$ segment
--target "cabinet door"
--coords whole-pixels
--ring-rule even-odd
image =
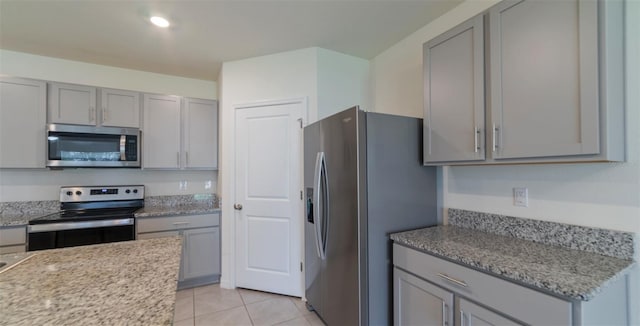
[[[185,167],[199,169],[217,169],[218,145],[218,112],[217,101],[185,98],[184,101],[184,142]]]
[[[101,107],[101,125],[106,126],[140,128],[140,98],[139,93],[130,91],[110,89],[100,89]]]
[[[513,321],[501,315],[477,305],[469,301],[460,298],[458,302],[458,307],[460,314],[460,325],[465,326],[512,326],[525,325]]]
[[[220,240],[219,227],[213,227],[209,228],[204,228],[184,230],[184,252],[185,254],[183,275],[184,279],[188,279],[216,274],[220,274]]]
[[[394,268],[394,325],[398,326],[403,325],[452,325],[453,319],[453,293],[436,286],[426,281],[405,272],[397,268]]]
[[[425,116],[424,123],[424,163],[483,160],[485,158],[483,132],[485,123],[484,66],[483,16],[478,16],[424,44],[423,52]]]
[[[573,0],[559,1],[545,1],[525,0],[501,2],[490,10],[490,36],[491,130],[490,132],[494,159],[562,156],[566,155],[599,154],[598,55],[597,22],[597,2]]]
[[[97,100],[95,87],[57,83],[50,83],[48,108],[49,114],[49,122],[54,123],[60,123],[86,125],[97,125],[96,114],[96,106]]]
[[[150,168],[173,169],[179,168],[180,164],[180,99],[176,96],[169,96],[144,94],[144,116],[143,141],[144,155],[142,158],[144,168]]]
[[[45,161],[46,141],[45,136],[46,114],[46,82],[16,78],[2,77],[0,81],[0,168],[45,168]]]

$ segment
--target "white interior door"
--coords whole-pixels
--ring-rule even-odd
[[[301,122],[303,109],[303,102],[284,103],[235,109],[235,137],[236,141],[235,156],[235,244],[236,286],[241,287],[301,297],[302,290],[300,265],[301,261],[302,231],[301,227],[302,201],[300,197],[302,186],[302,160],[301,156],[302,138]]]

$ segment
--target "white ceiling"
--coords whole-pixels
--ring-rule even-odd
[[[370,59],[458,4],[463,0],[301,0],[287,1],[265,0],[180,0],[158,1],[86,0],[0,0],[0,48],[86,62],[215,81],[222,62],[316,46],[364,58]],[[166,16],[174,24],[167,29],[160,29],[148,23],[148,17],[157,14]]]

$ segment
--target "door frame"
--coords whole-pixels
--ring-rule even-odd
[[[232,289],[236,288],[236,248],[235,244],[236,224],[235,211],[233,207],[235,200],[236,187],[235,183],[236,165],[235,151],[237,142],[235,126],[237,110],[289,104],[300,104],[302,109],[302,128],[308,124],[309,109],[307,97],[270,100],[231,104],[229,112],[230,116],[220,122],[224,124],[220,128],[230,130],[224,134],[229,137],[229,141],[222,144],[226,149],[227,158],[221,160],[223,165],[221,170],[224,170],[221,186],[222,197],[221,212],[221,275],[220,284],[222,288]],[[299,187],[301,191],[304,187],[303,146],[303,134],[301,134],[299,163],[300,173]],[[304,223],[300,223],[299,232],[302,246],[304,244]],[[301,272],[301,283],[302,295],[304,298],[304,272]],[[301,250],[299,260],[304,263],[304,250]],[[299,215],[303,216],[305,206],[301,204]]]

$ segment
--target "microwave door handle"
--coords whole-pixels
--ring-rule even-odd
[[[126,161],[126,135],[121,135],[120,138],[120,161]]]

